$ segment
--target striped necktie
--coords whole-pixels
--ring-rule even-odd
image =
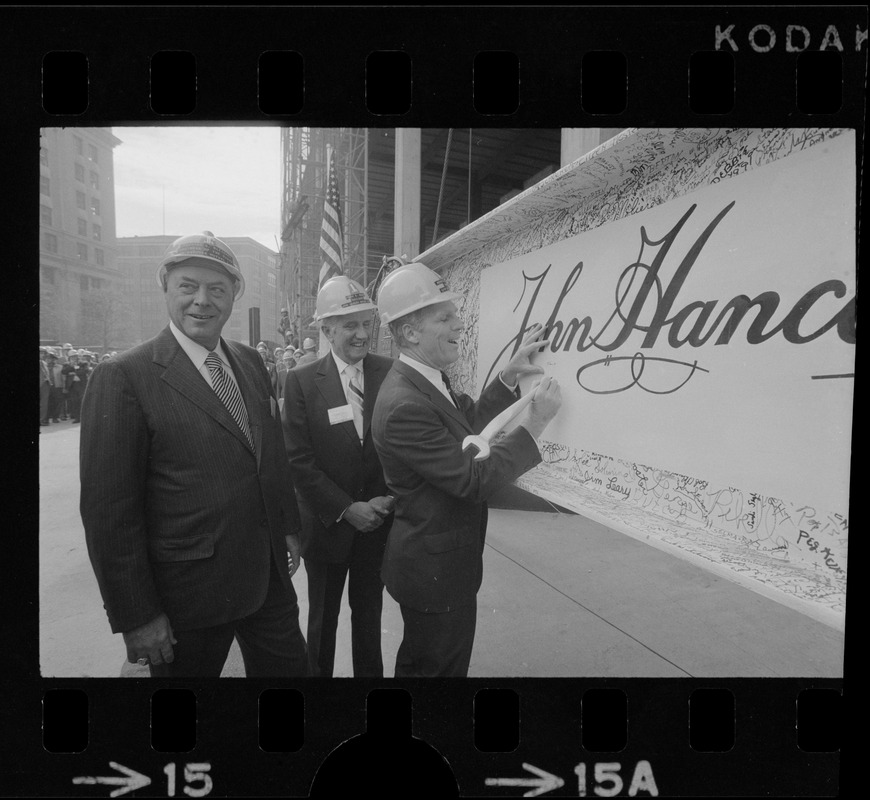
[[[253,451],[254,446],[249,424],[247,412],[239,388],[228,375],[224,369],[221,359],[216,353],[210,352],[205,361],[211,375],[214,391],[226,407],[244,434]]]
[[[345,371],[349,378],[348,385],[347,397],[353,411],[354,423],[360,440],[363,440],[363,415],[364,405],[363,401],[364,397],[361,387],[361,367],[357,364],[353,364],[347,366]]]

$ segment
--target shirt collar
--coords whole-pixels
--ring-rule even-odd
[[[443,372],[423,363],[405,353],[400,353],[399,360],[407,364],[419,372],[441,391],[446,394],[446,387],[443,381]]]
[[[344,370],[350,365],[337,355],[333,349],[329,349],[336,364],[339,374],[344,374]],[[364,358],[357,362],[358,369],[363,370],[363,364]]]
[[[182,348],[195,366],[197,370],[201,370],[205,364],[205,360],[211,351],[193,340],[185,334],[170,320],[169,326],[171,331]],[[222,347],[220,338],[214,352],[218,355],[225,367],[229,367],[229,363]]]

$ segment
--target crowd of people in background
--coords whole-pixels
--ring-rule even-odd
[[[58,347],[39,347],[39,369],[40,426],[69,421],[74,424],[80,422],[80,411],[81,401],[91,372],[98,362],[107,360],[118,354],[113,352],[100,355],[87,349],[77,349],[68,343]]]
[[[40,427],[64,422],[79,423],[81,402],[90,374],[97,363],[108,360],[117,355],[117,350],[101,354],[84,348],[75,348],[70,342],[59,346],[39,346],[40,373],[39,377]],[[284,380],[288,370],[317,359],[317,342],[309,337],[303,340],[301,347],[296,346],[296,342],[289,339],[286,347],[279,346],[271,350],[265,341],[259,342],[256,348],[264,361],[278,399],[282,401]]]
[[[317,342],[312,338],[308,337],[303,340],[302,347],[295,347],[291,341],[285,348],[279,346],[270,352],[268,345],[262,341],[258,343],[256,347],[267,369],[278,401],[282,404],[285,379],[287,371],[310,362],[317,360]]]

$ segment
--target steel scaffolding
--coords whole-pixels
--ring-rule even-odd
[[[368,182],[368,130],[361,128],[282,128],[281,135],[283,170],[281,220],[282,306],[288,310],[294,337],[300,342],[304,337],[315,335],[316,327],[313,319],[321,261],[319,246],[323,205],[326,192],[326,177],[327,147],[332,147],[340,196],[345,274],[366,286],[369,280],[366,205]]]

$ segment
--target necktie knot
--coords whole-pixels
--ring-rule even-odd
[[[444,384],[447,390],[449,396],[453,404],[457,408],[459,408],[459,404],[457,399],[454,393],[449,379],[446,373],[441,372],[441,377]]]

